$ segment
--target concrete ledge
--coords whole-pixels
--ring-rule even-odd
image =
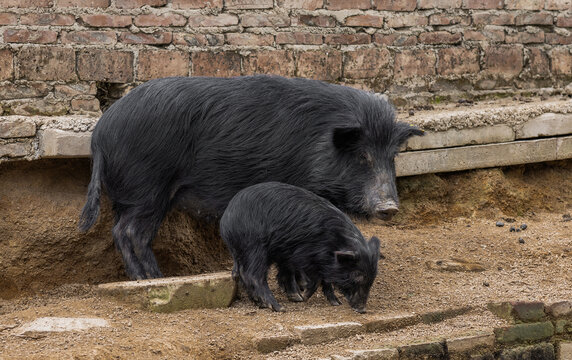
[[[97,287],[97,291],[102,295],[109,296],[124,302],[134,304],[146,309],[157,312],[170,312],[187,309],[229,307],[236,294],[236,286],[230,273],[222,272],[195,276],[165,278],[102,284]]]
[[[78,133],[55,129],[46,129],[39,134],[39,143],[41,151],[41,156],[46,158],[59,157],[86,157],[90,156],[91,133]]]

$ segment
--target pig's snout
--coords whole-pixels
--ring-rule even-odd
[[[375,207],[374,212],[376,217],[383,220],[389,220],[398,212],[398,208],[397,204],[393,203],[388,203],[390,204],[381,204]]]
[[[366,313],[366,309],[364,305],[363,307],[352,307],[353,310],[361,314],[362,314]]]

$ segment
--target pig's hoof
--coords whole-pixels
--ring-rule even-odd
[[[282,305],[278,304],[272,306],[272,310],[276,312],[284,312],[286,311],[284,307]]]
[[[295,302],[303,302],[304,300],[304,298],[298,293],[288,293],[287,296],[290,301]]]
[[[330,304],[333,306],[340,306],[341,304],[341,302],[336,298],[332,299],[328,299]]]

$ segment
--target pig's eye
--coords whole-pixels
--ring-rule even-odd
[[[373,162],[372,158],[370,154],[366,152],[362,152],[361,154],[360,152],[360,162],[363,166],[364,165],[372,166]]]

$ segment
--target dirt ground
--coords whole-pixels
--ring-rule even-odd
[[[248,358],[297,359],[322,358],[351,349],[362,349],[474,334],[503,324],[485,310],[487,302],[510,300],[545,301],[572,300],[572,221],[566,221],[572,212],[572,161],[411,177],[398,179],[402,211],[390,222],[356,221],[366,236],[377,235],[382,241],[379,273],[371,293],[366,314],[357,314],[345,304],[334,308],[318,293],[306,303],[291,303],[273,286],[278,299],[287,309],[287,313],[274,313],[266,309],[258,309],[243,296],[227,309],[183,311],[171,314],[151,313],[98,297],[94,291],[94,284],[125,279],[120,259],[114,250],[110,235],[110,216],[107,203],[97,226],[87,234],[77,234],[77,217],[82,206],[89,177],[89,160],[46,160],[30,163],[0,164],[0,267],[0,359],[162,359],[185,358],[208,359],[244,359]],[[417,313],[471,304],[475,309],[465,315],[432,325],[417,325],[389,333],[359,335],[324,345],[306,346],[297,345],[283,351],[262,356],[256,352],[252,341],[261,335],[290,333],[294,326],[360,320],[383,315]],[[154,245],[160,264],[167,275],[189,274],[231,268],[231,260],[212,227],[200,225],[181,213],[172,213]],[[16,336],[17,326],[43,316],[82,317],[100,317],[108,320],[111,326],[82,332],[54,333],[37,337]],[[445,271],[441,267],[453,258],[482,264],[483,272]],[[526,230],[511,232],[510,226],[518,227],[527,224]],[[505,222],[504,227],[496,227],[496,221]]]

